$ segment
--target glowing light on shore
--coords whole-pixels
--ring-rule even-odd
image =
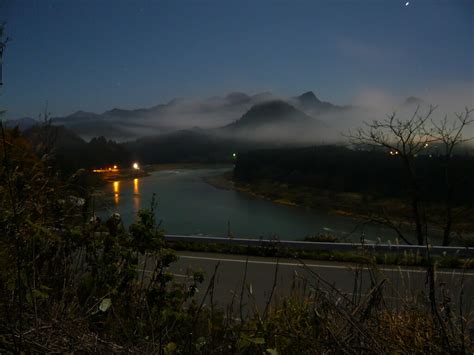
[[[95,169],[91,170],[96,173],[105,173],[118,172],[119,170],[117,165],[113,165],[113,167],[108,167]]]
[[[133,168],[133,169],[137,170],[141,169],[139,167],[139,165],[136,161],[135,164],[134,162],[132,166]]]

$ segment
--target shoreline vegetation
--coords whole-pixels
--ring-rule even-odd
[[[122,181],[127,180],[131,180],[137,178],[141,178],[146,177],[150,175],[148,171],[144,170],[140,170],[139,172],[133,171],[130,169],[126,169],[128,170],[124,170],[120,171],[120,173],[108,176],[104,176],[103,179],[106,182]]]
[[[149,172],[162,171],[171,170],[184,169],[188,170],[207,169],[230,168],[233,166],[231,164],[219,163],[214,164],[208,163],[169,163],[165,164],[157,164],[147,165],[143,168]]]
[[[399,227],[410,228],[410,213],[409,206],[401,200],[386,198],[375,198],[358,193],[341,193],[302,186],[293,185],[271,181],[258,181],[254,183],[245,183],[237,181],[233,178],[233,171],[202,178],[206,182],[216,188],[241,192],[253,197],[267,200],[273,203],[291,207],[296,207],[309,209],[335,215],[350,217],[362,223],[366,222],[383,224],[389,221]],[[474,223],[467,218],[464,223],[458,223],[457,228],[467,233],[474,233]],[[427,213],[433,219],[442,214],[438,207],[432,206]],[[472,245],[471,238],[459,239],[460,244]],[[441,229],[433,231],[441,233]]]

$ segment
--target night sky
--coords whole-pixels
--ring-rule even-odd
[[[242,91],[250,94],[265,91],[288,96],[312,90],[322,99],[341,104],[350,103],[360,91],[374,89],[383,90],[400,97],[415,95],[421,96],[428,91],[455,85],[471,86],[474,80],[473,0],[414,0],[406,7],[406,0],[350,0],[224,1],[173,0],[167,1],[67,0],[0,0],[0,20],[6,22],[7,33],[12,39],[4,53],[4,84],[0,105],[8,110],[6,118],[36,117],[48,100],[52,116],[68,114],[78,110],[101,112],[114,107],[126,108],[149,107],[176,97],[204,97]]]

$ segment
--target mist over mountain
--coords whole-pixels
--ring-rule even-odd
[[[53,118],[53,123],[64,125],[83,137],[87,139],[98,135],[102,135],[119,140],[128,140],[146,136],[152,136],[169,133],[174,131],[196,127],[203,128],[214,128],[226,125],[237,119],[254,105],[274,98],[274,96],[268,93],[257,94],[252,96],[238,92],[233,92],[224,97],[217,96],[201,100],[186,98],[175,98],[164,104],[159,104],[150,108],[128,109],[113,108],[100,114],[88,112],[79,111],[67,116]]]
[[[363,122],[381,118],[397,110],[400,115],[409,114],[418,106],[427,107],[429,102],[439,102],[439,98],[433,95],[425,100],[414,95],[402,100],[379,90],[358,92],[352,105],[339,105],[321,99],[311,90],[294,97],[280,97],[269,92],[264,92],[252,95],[241,92],[232,92],[224,96],[215,96],[203,99],[196,99],[181,97],[174,98],[168,102],[147,108],[128,109],[114,108],[101,113],[78,111],[66,116],[52,118],[53,125],[63,125],[86,140],[101,136],[121,142],[134,140],[144,137],[152,137],[153,139],[184,130],[196,133],[195,129],[208,130],[207,135],[218,135],[226,139],[239,139],[245,141],[291,143],[298,145],[303,144],[342,142],[341,133],[360,126]],[[11,126],[19,125],[24,130],[37,123],[34,119],[25,118],[18,120],[12,120],[7,124]]]
[[[193,128],[212,129],[224,127],[242,119],[246,122],[245,114],[255,106],[261,104],[279,100],[288,104],[310,117],[344,109],[339,106],[319,100],[311,91],[300,96],[292,98],[281,98],[269,92],[265,92],[252,95],[240,92],[232,92],[225,96],[216,96],[201,100],[186,98],[176,98],[164,104],[159,104],[150,108],[128,109],[114,108],[101,113],[78,111],[70,115],[62,117],[52,117],[53,124],[64,125],[85,139],[89,139],[95,136],[103,135],[109,138],[122,141],[147,136],[155,136],[169,133],[180,130]],[[274,115],[280,122],[285,114],[290,112],[281,106],[273,111],[270,115]],[[292,118],[290,113],[288,123]]]
[[[422,99],[412,96],[402,101],[379,92],[369,92],[353,105],[340,106],[320,100],[311,90],[298,96],[287,98],[282,98],[267,92],[255,95],[233,92],[225,96],[216,96],[201,100],[185,98],[176,98],[166,103],[143,109],[124,109],[114,108],[99,114],[80,110],[68,116],[52,118],[53,125],[59,128],[58,154],[87,165],[94,165],[106,160],[137,159],[147,163],[180,162],[213,162],[232,161],[233,152],[244,152],[256,149],[301,147],[323,144],[345,143],[345,139],[341,134],[361,125],[365,121],[383,118],[394,106],[399,116],[411,115],[418,106],[422,112],[429,104]],[[23,131],[40,122],[26,118],[7,122],[10,128],[18,124]],[[96,157],[88,157],[97,146],[96,152],[103,152]]]
[[[321,121],[307,114],[285,101],[281,100],[272,100],[252,106],[241,118],[217,130],[217,133],[225,137],[257,142],[289,143],[299,144],[309,142],[306,136],[309,131],[313,135],[313,139],[317,137],[320,130],[326,128],[326,125]]]

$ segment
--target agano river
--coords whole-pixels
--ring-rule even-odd
[[[220,189],[210,185],[203,180],[204,177],[223,173],[231,168],[221,168],[217,169],[179,169],[153,172],[150,176],[132,180],[118,181],[109,184],[105,190],[114,198],[103,214],[119,212],[126,226],[136,218],[137,210],[150,207],[153,192],[157,196],[156,217],[167,234],[218,236],[227,237],[229,230],[234,237],[251,238],[276,238],[288,240],[301,240],[306,236],[321,234],[332,234],[343,240],[352,241],[360,241],[362,237],[369,241],[396,241],[395,233],[388,229],[372,225],[362,227],[360,222],[350,217],[330,214],[298,207],[280,205],[236,191]]]

